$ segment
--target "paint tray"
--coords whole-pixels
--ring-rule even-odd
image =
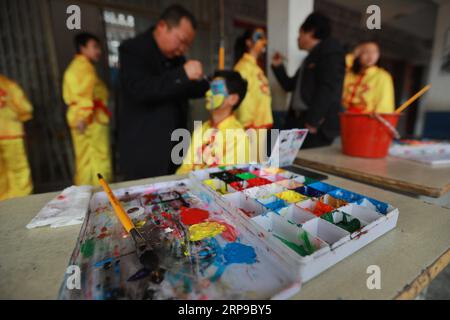
[[[214,202],[205,201],[192,191],[192,182],[187,179],[116,190],[114,191],[138,229],[151,244],[159,258],[158,268],[152,271],[145,270],[139,262],[135,250],[135,244],[116,219],[105,193],[99,192],[92,197],[88,214],[82,227],[77,245],[68,264],[80,267],[81,289],[68,289],[66,285],[70,275],[66,274],[59,295],[60,299],[257,299],[286,299],[300,290],[299,275],[292,272],[294,266],[291,259],[280,254],[272,243],[259,236],[258,230],[254,228],[239,215],[233,215]],[[216,192],[203,185],[209,193]]]
[[[204,187],[200,182],[204,172],[192,172],[189,177],[197,187],[197,191],[205,201],[216,203],[226,209],[227,214],[231,214],[247,222],[277,248],[282,255],[293,260],[295,267],[291,272],[295,273],[300,272],[301,282],[306,282],[395,227],[398,219],[398,210],[390,205],[363,195],[322,182],[312,180],[283,169],[270,169],[265,166],[251,165],[246,166],[241,165],[240,169],[267,177],[278,175],[292,178],[283,180],[272,179],[273,183],[258,187],[237,191],[232,194],[222,195]],[[306,254],[297,248],[301,245],[297,237],[303,230],[313,240],[320,244],[317,249]],[[293,203],[286,199],[296,199],[290,196],[292,191],[301,195],[300,201]],[[288,196],[283,199],[278,196],[283,193]]]

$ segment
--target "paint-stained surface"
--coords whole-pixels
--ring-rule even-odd
[[[66,278],[61,286],[60,298],[66,299],[269,299],[297,281],[294,276],[288,274],[286,265],[278,261],[275,252],[237,223],[222,208],[204,202],[190,190],[189,179],[171,182],[114,191],[126,211],[138,229],[154,248],[159,266],[153,271],[146,270],[140,263],[135,252],[135,244],[119,223],[104,193],[96,193],[90,202],[90,211],[81,231],[79,242],[73,253],[70,263],[81,267],[81,290],[66,290]],[[238,181],[226,173],[219,176],[232,182]]]

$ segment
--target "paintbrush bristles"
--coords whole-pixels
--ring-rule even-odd
[[[104,178],[103,177],[100,173],[99,173],[98,172],[97,176],[99,180]]]

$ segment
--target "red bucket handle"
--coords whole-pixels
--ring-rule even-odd
[[[396,139],[400,139],[400,135],[399,133],[394,126],[385,119],[378,114],[376,113],[374,113],[370,115],[373,117],[384,125],[391,133],[395,138]]]

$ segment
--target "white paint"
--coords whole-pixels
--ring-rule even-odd
[[[307,52],[298,50],[297,40],[299,29],[304,20],[313,10],[314,0],[304,0],[300,1],[294,0],[267,0],[268,24],[268,76],[272,92],[272,104],[273,110],[278,111],[286,110],[289,100],[289,95],[285,93],[276,80],[271,70],[270,64],[272,55],[278,50],[286,58],[285,65],[289,75],[293,75],[299,67],[302,61],[306,57]]]

